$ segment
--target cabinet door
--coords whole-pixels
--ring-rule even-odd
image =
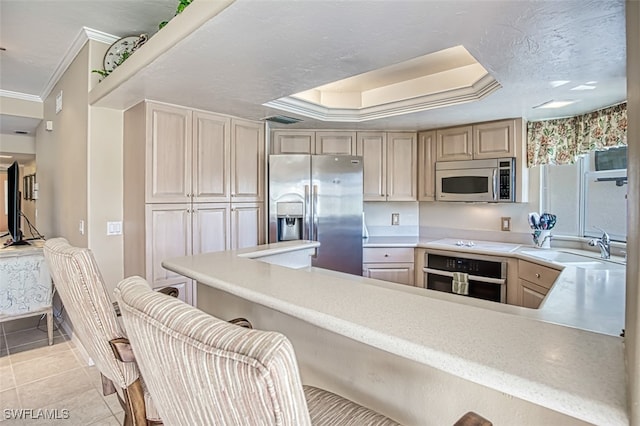
[[[473,126],[473,155],[474,159],[481,159],[507,157],[516,157],[515,140],[515,133],[516,129],[515,120],[504,120],[479,124]]]
[[[357,132],[357,155],[363,156],[363,201],[386,201],[387,188],[386,185],[386,134],[383,132]]]
[[[193,254],[221,251],[230,249],[230,203],[202,203],[193,205]]]
[[[154,203],[171,202],[190,202],[192,190],[192,179],[191,175],[192,165],[192,112],[182,108],[149,103],[147,109],[147,128],[146,173],[146,202]]]
[[[315,141],[315,154],[324,154],[347,155],[356,155],[357,150],[356,147],[356,132],[316,132]]]
[[[363,264],[363,274],[365,277],[409,285],[413,285],[414,281],[414,263],[390,263],[366,264]]]
[[[248,121],[232,119],[231,154],[231,198],[233,202],[264,201],[264,164],[265,160],[264,147],[264,133],[262,124]]]
[[[435,172],[436,150],[436,131],[430,131],[428,132],[422,132],[418,134],[418,201],[433,201],[435,198]]]
[[[264,212],[262,203],[239,203],[231,205],[231,248],[235,250],[240,248],[251,247],[264,244]]]
[[[156,287],[173,283],[177,280],[181,282],[185,278],[164,268],[160,265],[164,259],[192,255],[192,216],[190,204],[146,204],[146,211],[146,279],[150,282],[152,287]]]
[[[193,190],[194,202],[230,201],[230,118],[204,112],[196,111],[193,115]]]
[[[436,132],[436,161],[445,161],[468,160],[473,158],[472,145],[472,126],[462,126],[458,127],[438,130]]]
[[[315,132],[311,131],[273,131],[271,143],[271,153],[276,154],[313,154],[315,146]]]
[[[387,133],[387,175],[386,179],[387,191],[387,201],[417,201],[417,145],[415,133]]]
[[[542,302],[548,291],[547,289],[525,280],[519,279],[521,290],[521,306],[528,308],[535,309],[539,307]]]

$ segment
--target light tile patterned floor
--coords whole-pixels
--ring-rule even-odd
[[[63,425],[122,425],[124,414],[115,394],[106,397],[102,395],[100,375],[95,367],[86,365],[74,344],[66,335],[59,331],[54,331],[54,345],[48,346],[46,327],[41,330],[37,328],[8,333],[4,332],[4,328],[0,323],[0,425],[47,425],[53,423]],[[59,418],[43,419],[45,415]],[[20,409],[33,410],[19,412]]]

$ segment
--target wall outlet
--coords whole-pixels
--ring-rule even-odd
[[[84,220],[80,220],[79,223],[79,233],[82,235],[84,235],[85,229],[85,224]]]
[[[399,217],[400,217],[399,213],[392,213],[391,224],[392,225],[398,225],[400,224]]]
[[[510,229],[511,217],[501,217],[501,230],[504,231],[510,231]]]

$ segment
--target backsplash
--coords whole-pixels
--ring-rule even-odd
[[[365,222],[370,236],[417,236],[419,231],[419,206],[418,202],[365,202],[363,208],[365,215]],[[392,217],[393,213],[399,213],[399,225],[391,225]]]

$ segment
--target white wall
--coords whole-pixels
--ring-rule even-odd
[[[419,211],[417,202],[365,202],[363,208],[365,215],[365,220],[370,236],[417,236],[419,225]],[[399,213],[400,217],[400,225],[391,226],[392,213]]]

